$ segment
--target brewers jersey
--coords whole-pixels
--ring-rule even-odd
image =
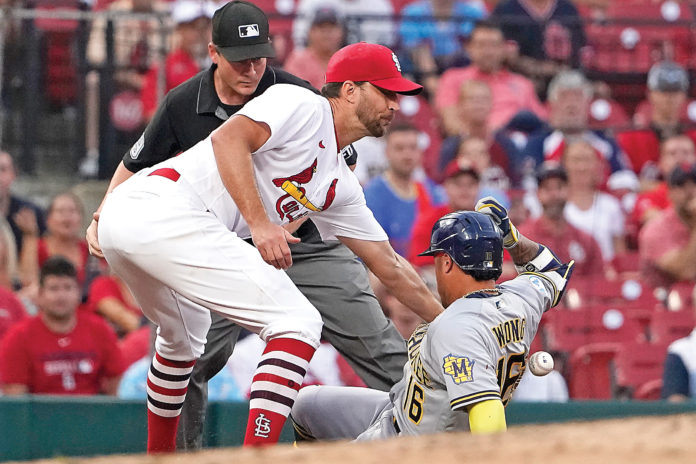
[[[500,399],[505,404],[509,401],[525,369],[530,345],[536,333],[543,313],[558,301],[558,291],[553,279],[558,279],[558,274],[551,276],[547,273],[523,273],[513,280],[498,286],[499,294],[476,292],[454,302],[429,325],[423,325],[416,329],[408,342],[409,360],[404,367],[404,377],[392,388],[390,395],[397,432],[404,435],[418,435],[450,430],[469,430],[468,415],[464,412],[466,407],[482,401]]]

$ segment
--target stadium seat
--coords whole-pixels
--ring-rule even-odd
[[[276,57],[273,62],[282,64],[289,55],[294,47],[292,36],[293,23],[298,2],[298,0],[253,0],[254,3],[265,12],[269,20],[269,28],[276,51]]]
[[[621,345],[614,359],[614,363],[616,378],[615,389],[615,396],[622,397],[632,397],[637,388],[647,382],[662,376],[663,366],[667,350],[667,344],[641,343],[627,343]]]
[[[612,264],[617,272],[620,274],[629,273],[634,273],[640,271],[640,256],[638,251],[627,251],[627,252],[616,254],[612,260]]]
[[[606,11],[607,20],[588,22],[586,29],[591,54],[585,64],[588,68],[598,71],[620,73],[645,73],[654,62],[664,59],[671,59],[687,66],[691,62],[694,45],[694,35],[690,30],[689,23],[693,18],[690,8],[686,5],[671,1],[657,2],[649,0],[623,0],[610,3]]]
[[[620,347],[620,343],[592,343],[578,348],[570,355],[567,374],[570,399],[611,399],[613,394],[613,380],[611,372],[611,363]]]
[[[648,287],[638,280],[634,279],[624,279],[608,280],[601,277],[597,278],[579,278],[570,280],[569,288],[575,289],[578,293],[581,305],[594,304],[622,304],[627,302],[647,299],[652,302],[653,298]]]
[[[649,327],[651,342],[655,343],[668,344],[677,339],[688,336],[692,331],[696,325],[696,321],[693,308],[687,308],[680,311],[654,311]]]
[[[598,98],[592,101],[589,108],[589,126],[593,129],[602,129],[622,127],[627,126],[630,121],[623,107],[616,101],[612,99]]]
[[[75,103],[77,95],[77,59],[74,55],[75,41],[77,35],[78,21],[52,18],[37,18],[34,24],[43,36],[44,70],[44,80],[46,88],[46,95],[51,104],[60,105]],[[39,0],[36,5],[36,10],[80,10],[80,3],[76,0]]]
[[[547,347],[550,351],[564,352],[569,353],[584,345],[602,342],[622,343],[635,342],[644,340],[644,333],[640,324],[635,320],[627,316],[626,311],[615,307],[605,306],[589,306],[579,310],[571,310],[557,311],[547,315],[547,325],[545,330]]]

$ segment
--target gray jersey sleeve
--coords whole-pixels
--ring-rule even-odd
[[[495,361],[492,357],[493,350],[487,346],[486,337],[483,333],[484,328],[481,319],[473,315],[460,316],[453,318],[444,317],[435,327],[431,326],[428,335],[431,339],[430,346],[431,353],[429,357],[432,363],[438,365],[430,367],[438,370],[445,383],[450,405],[453,410],[486,400],[500,399],[500,388],[498,384]]]
[[[557,304],[560,300],[572,272],[573,263],[572,262],[548,271],[529,271],[520,273],[518,277],[499,286],[500,290],[515,294],[524,299],[532,308],[538,308],[541,314]]]

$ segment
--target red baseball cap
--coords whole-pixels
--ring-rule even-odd
[[[366,81],[380,88],[401,94],[414,95],[422,92],[422,86],[402,77],[400,64],[395,53],[385,46],[361,42],[346,46],[336,52],[329,61],[326,73],[326,83],[342,82],[349,80],[357,82]]]
[[[472,176],[478,181],[480,180],[480,176],[478,172],[471,163],[464,161],[455,159],[450,162],[446,167],[444,171],[444,180],[456,177],[462,174],[467,174]]]

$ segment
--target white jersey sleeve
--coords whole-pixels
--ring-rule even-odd
[[[450,406],[453,411],[482,401],[501,399],[496,367],[497,360],[493,359],[495,350],[487,345],[488,336],[484,333],[485,329],[480,318],[472,314],[451,318],[443,318],[443,323],[431,324],[428,334],[428,348],[430,352],[427,357],[431,363],[437,363],[438,377],[444,379]]]
[[[277,84],[272,86],[261,95],[251,100],[234,115],[243,115],[257,122],[262,122],[268,125],[271,131],[271,137],[258,149],[256,153],[265,151],[285,145],[289,140],[295,139],[296,133],[309,133],[315,131],[318,124],[317,113],[321,111],[321,99],[309,90],[292,84]]]
[[[331,208],[311,216],[312,220],[316,226],[323,240],[335,240],[339,237],[344,237],[370,241],[388,241],[388,236],[375,218],[371,210],[367,207],[363,191],[355,175],[346,166],[344,174],[340,180],[344,183],[339,187],[343,188],[341,201],[337,201]]]

